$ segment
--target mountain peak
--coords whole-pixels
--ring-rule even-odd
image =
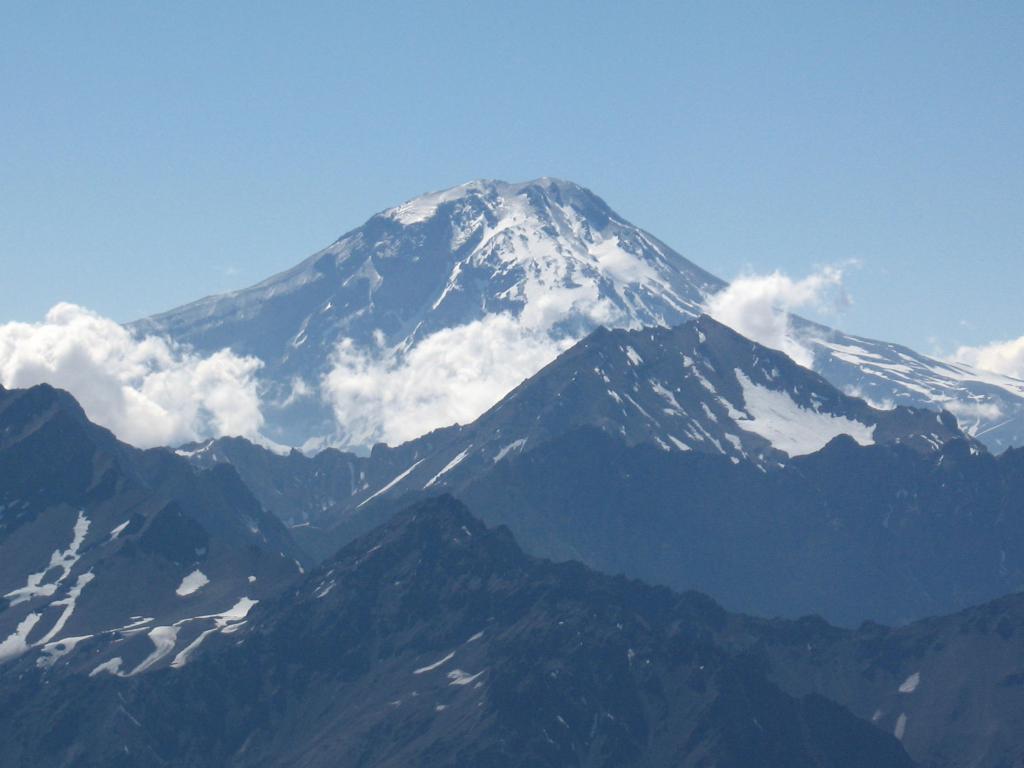
[[[90,422],[80,404],[66,391],[44,383],[21,389],[0,389],[0,447],[7,447],[27,438],[45,427],[67,434],[71,428],[86,436],[98,445],[109,446],[114,443],[114,436],[109,431]]]
[[[464,504],[446,493],[417,501],[394,515],[382,525],[344,547],[327,562],[337,570],[355,571],[374,553],[382,549],[395,555],[391,560],[403,560],[415,572],[422,573],[426,567],[438,567],[440,573],[453,570],[453,558],[462,562],[467,557],[486,562],[488,568],[498,567],[505,568],[521,564],[525,556],[505,527],[487,528],[479,519],[472,515]]]
[[[397,359],[432,336],[479,323],[497,323],[501,344],[492,352],[497,359],[511,345],[524,349],[528,360],[548,361],[556,352],[601,325],[617,327],[669,326],[696,317],[708,296],[724,285],[648,233],[627,222],[591,191],[571,181],[546,177],[518,183],[484,179],[421,195],[382,212],[291,269],[243,291],[208,298],[137,324],[138,331],[163,333],[204,353],[230,346],[235,353],[260,357],[270,401],[289,404],[267,414],[268,438],[293,446],[338,429],[324,401],[294,396],[296,379],[308,393],[336,366],[339,343],[344,339],[359,360]],[[487,383],[496,397],[536,369],[532,361],[499,384]],[[395,438],[385,433],[361,441],[346,436],[342,442],[357,447]],[[478,412],[428,425],[435,427],[477,416]],[[359,436],[363,431],[338,418],[344,430]]]
[[[412,536],[419,539],[425,538],[438,543],[447,543],[455,539],[485,534],[487,529],[480,520],[473,516],[465,505],[448,493],[442,493],[417,502],[394,515],[389,521],[373,532],[373,536],[386,540],[398,537]],[[344,552],[340,552],[336,558],[344,558]],[[372,546],[381,542],[373,540]]]
[[[541,177],[536,179],[514,183],[493,179],[477,179],[442,190],[422,194],[381,212],[379,216],[392,220],[403,226],[422,225],[432,220],[441,212],[454,213],[468,203],[472,208],[489,211],[498,217],[512,213],[524,203],[539,212],[549,207],[570,207],[586,218],[596,217],[601,222],[615,216],[604,201],[590,190],[574,182],[552,177]]]

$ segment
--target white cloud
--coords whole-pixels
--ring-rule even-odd
[[[314,390],[302,377],[296,376],[291,379],[290,386],[290,391],[286,398],[275,405],[280,408],[284,409],[300,401],[308,398],[315,394]]]
[[[625,315],[608,300],[600,297],[595,283],[556,287],[528,280],[524,289],[525,302],[518,315],[497,312],[472,322],[440,330],[421,339],[410,348],[385,348],[383,334],[375,335],[375,344],[360,348],[350,339],[343,339],[336,347],[330,371],[321,379],[321,395],[333,409],[339,434],[327,441],[351,448],[366,447],[382,441],[393,445],[408,441],[440,427],[470,423],[528,377],[533,375],[597,325],[621,326]],[[323,444],[315,440],[303,449]]]
[[[874,399],[860,387],[855,385],[850,385],[843,388],[843,392],[848,395],[865,401],[868,405],[877,410],[888,411],[894,410],[897,406],[894,400],[890,398],[885,398],[880,401]]]
[[[962,346],[958,348],[952,357],[956,361],[966,363],[977,368],[1018,378],[1024,380],[1024,336],[1013,340],[994,342],[980,346]]]
[[[1003,418],[1003,412],[997,403],[985,402],[973,402],[950,400],[942,403],[943,408],[956,416],[962,427],[972,432],[983,422],[991,422]]]
[[[115,322],[74,304],[61,303],[50,309],[42,323],[0,323],[0,383],[7,387],[27,387],[44,382],[68,390],[76,397],[91,420],[112,430],[120,438],[139,447],[169,445],[216,435],[240,435],[256,439],[263,422],[255,372],[263,365],[257,358],[238,356],[226,349],[204,358],[170,341],[152,335],[138,339]]]
[[[784,352],[799,364],[809,368],[813,362],[813,351],[794,334],[789,317],[791,312],[802,309],[826,309],[848,302],[842,286],[843,272],[840,267],[828,266],[798,281],[777,271],[767,275],[748,275],[739,277],[727,287],[707,300],[704,311],[712,317],[758,343]]]
[[[442,426],[472,421],[530,375],[541,368],[574,342],[570,339],[555,340],[544,330],[535,329],[508,314],[495,314],[474,322],[442,330],[426,337],[407,352],[358,349],[348,338],[337,347],[333,369],[322,379],[323,394],[333,408],[345,445],[368,445],[381,440],[395,445]]]

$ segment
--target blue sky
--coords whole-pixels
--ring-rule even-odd
[[[835,323],[848,331],[906,343],[928,352],[1024,335],[1024,3],[363,3],[108,3],[99,4],[9,3],[0,12],[0,320],[38,320],[56,301],[74,301],[123,322],[215,292],[247,285],[295,263],[379,210],[422,192],[481,177],[521,180],[548,174],[589,186],[624,215],[721,277],[780,269],[799,277],[821,264],[860,261],[847,280],[854,303]]]

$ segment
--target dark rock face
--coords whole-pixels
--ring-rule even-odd
[[[41,687],[35,669],[3,688],[3,765],[76,765],[535,766],[911,766],[898,741],[819,696],[792,697],[768,679],[765,658],[749,652],[752,627],[700,595],[679,595],[619,578],[597,575],[576,564],[555,565],[525,557],[504,529],[487,530],[449,497],[418,504],[339,553],[294,590],[253,610],[248,624],[231,637],[214,636],[189,665],[131,678],[64,676]]]

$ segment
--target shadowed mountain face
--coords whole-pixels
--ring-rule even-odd
[[[25,390],[0,390],[0,664],[68,668],[88,672],[103,664],[124,675],[168,664],[183,665],[210,633],[236,630],[253,604],[275,594],[299,575],[301,556],[283,525],[256,501],[231,467],[223,465],[201,472],[167,450],[140,451],[116,441],[110,433],[88,422],[77,403],[66,393],[44,385]]]
[[[793,459],[785,468],[767,473],[714,456],[666,453],[644,445],[631,448],[593,430],[580,430],[503,463],[455,491],[488,521],[507,524],[529,552],[558,559],[575,558],[606,572],[622,572],[648,581],[709,592],[731,609],[762,615],[797,616],[814,613],[850,627],[868,619],[894,624],[953,611],[1024,588],[1024,452],[1014,449],[997,458],[976,451],[966,442],[952,442],[934,454],[922,455],[902,446],[857,446],[851,438],[838,437],[819,453]]]
[[[248,623],[231,637],[213,636],[190,664],[125,680],[108,675],[59,677],[32,668],[0,689],[0,731],[5,743],[0,765],[80,765],[297,766],[682,766],[877,767],[913,765],[896,739],[818,695],[792,697],[768,679],[766,657],[750,651],[763,625],[730,615],[699,594],[685,596],[590,572],[576,564],[554,565],[525,557],[505,530],[487,530],[449,497],[423,502],[346,548],[284,597],[253,609]]]
[[[500,316],[509,317],[515,328],[545,348],[582,337],[599,326],[630,328],[677,325],[698,316],[707,298],[727,284],[693,264],[653,236],[627,222],[590,191],[565,180],[543,179],[517,184],[483,180],[424,196],[383,212],[293,268],[248,289],[208,298],[133,324],[135,331],[163,333],[207,353],[226,347],[264,360],[269,436],[296,446],[311,438],[336,435],[338,428],[330,408],[318,395],[322,377],[332,368],[339,341],[351,338],[352,348],[374,360],[400,361],[432,334]],[[946,409],[958,415],[965,429],[997,450],[1024,443],[1024,382],[931,359],[901,346],[852,336],[795,318],[791,332],[813,358],[813,368],[840,389],[870,398],[871,402]],[[523,355],[514,380],[527,379],[555,352]],[[342,435],[353,425],[340,424]]]

